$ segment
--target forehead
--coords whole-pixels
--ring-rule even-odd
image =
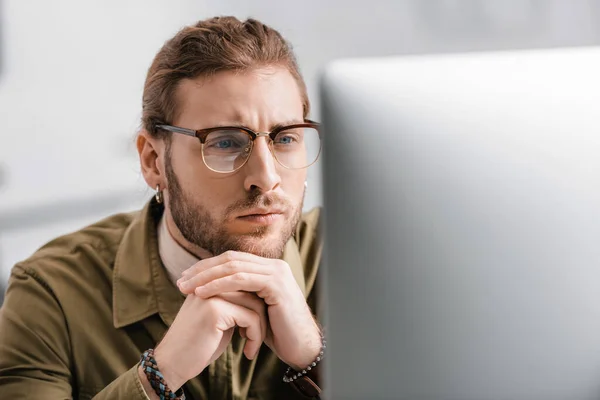
[[[209,77],[181,80],[176,92],[176,98],[178,105],[178,115],[173,124],[192,129],[200,129],[225,124],[242,124],[255,129],[265,129],[265,126],[293,120],[302,120],[303,114],[302,97],[297,83],[292,74],[285,68],[276,66],[259,68],[243,72],[227,71],[220,72]]]

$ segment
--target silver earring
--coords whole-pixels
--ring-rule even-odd
[[[156,190],[155,198],[157,203],[159,204],[163,203],[163,195],[161,190],[160,189],[160,185],[157,185]]]
[[[308,186],[308,182],[306,180],[304,183],[305,188],[309,187]]]

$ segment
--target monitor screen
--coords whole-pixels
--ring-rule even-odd
[[[328,65],[321,78],[322,114],[324,125],[324,196],[326,244],[324,293],[328,302],[327,398],[335,399],[496,400],[590,400],[600,398],[600,48],[579,48],[341,60]]]

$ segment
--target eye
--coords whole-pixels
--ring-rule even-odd
[[[289,135],[285,135],[287,136],[278,137],[276,138],[276,142],[280,144],[289,144],[293,143],[295,139],[291,136]]]
[[[285,131],[278,134],[274,140],[274,144],[279,145],[292,145],[301,142],[302,130]]]
[[[215,148],[226,149],[224,148],[229,148],[235,145],[232,139],[224,139],[217,142],[213,145]]]
[[[246,147],[247,147],[249,139],[247,134],[242,131],[217,131],[211,133],[207,138],[205,144],[205,148],[215,151],[237,151]]]

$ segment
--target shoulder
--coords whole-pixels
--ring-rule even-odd
[[[55,286],[79,284],[82,279],[88,278],[94,280],[107,278],[111,274],[115,255],[124,233],[139,212],[113,215],[75,232],[61,236],[47,243],[28,258],[20,262],[12,270],[12,276],[28,275],[49,288]],[[60,287],[52,289],[59,291]]]

